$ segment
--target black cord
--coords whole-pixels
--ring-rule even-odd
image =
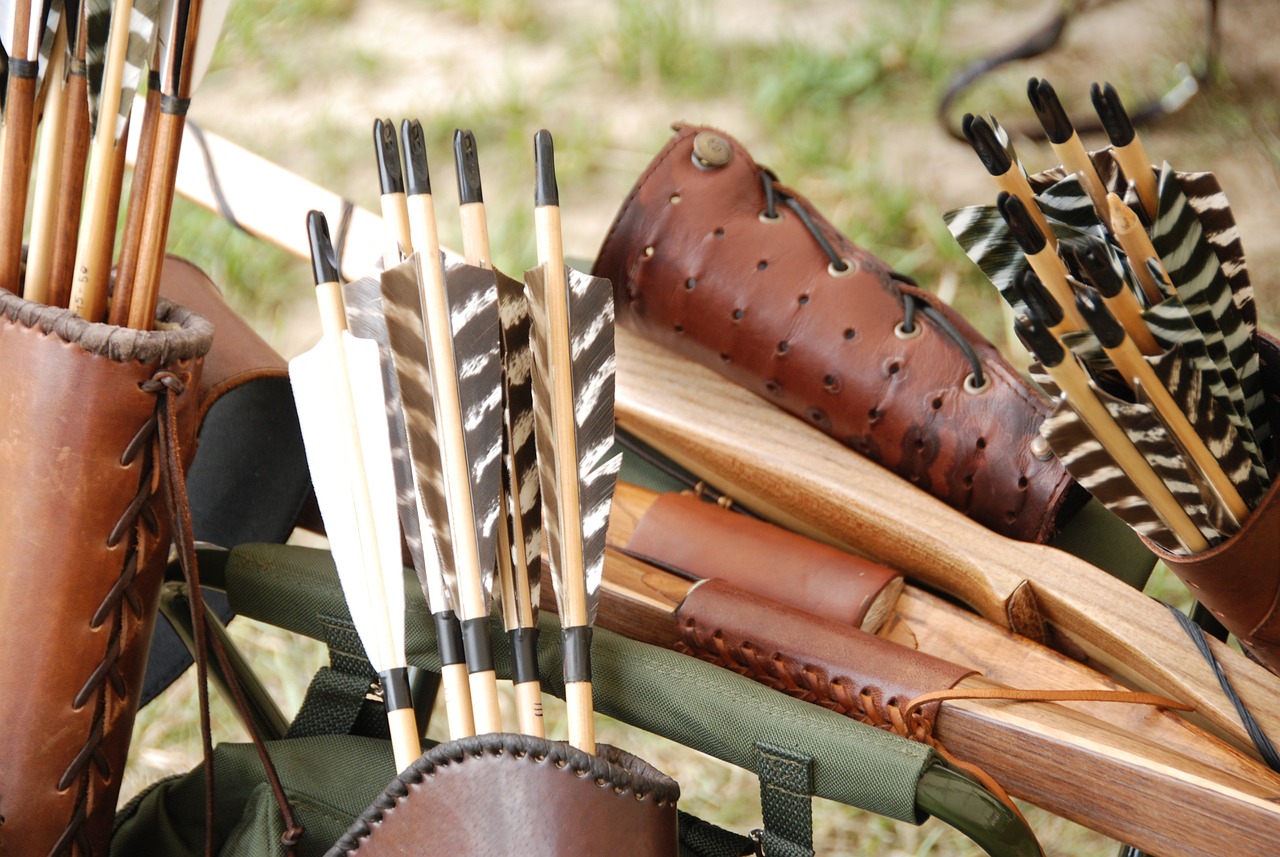
[[[1199,626],[1179,610],[1171,605],[1165,604],[1192,639],[1198,650],[1212,668],[1223,692],[1233,705],[1248,735],[1264,761],[1272,770],[1280,773],[1280,756],[1267,736],[1249,711],[1226,675],[1225,671],[1212,652],[1206,636]]]

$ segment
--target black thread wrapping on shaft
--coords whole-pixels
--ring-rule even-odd
[[[589,626],[573,626],[561,630],[564,658],[563,678],[566,683],[591,682],[591,670],[590,651],[593,627]]]
[[[188,111],[191,102],[190,98],[185,98],[169,95],[162,95],[160,101],[161,113],[178,116],[185,116]]]
[[[438,646],[442,667],[454,665],[465,662],[463,639],[461,626],[454,611],[449,610],[433,614],[437,637]]]
[[[464,620],[460,623],[465,651],[465,659],[469,673],[477,673],[495,670],[490,639],[490,618],[484,617]]]
[[[38,75],[38,61],[25,60],[10,58],[8,61],[8,74],[10,78],[25,79],[36,79]]]
[[[514,684],[519,684],[539,680],[539,674],[537,654],[537,644],[540,630],[536,627],[514,629],[509,632],[514,661],[512,679]]]
[[[385,707],[388,712],[414,707],[408,677],[408,669],[404,667],[396,667],[378,673],[382,685]]]

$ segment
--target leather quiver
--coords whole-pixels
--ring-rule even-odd
[[[868,626],[870,608],[877,607],[870,622],[878,626],[893,607],[902,586],[902,578],[890,568],[751,517],[728,510],[686,494],[666,493],[656,496],[640,518],[624,547],[626,553],[662,568],[670,568],[687,575],[724,580],[741,589],[829,620],[874,632],[877,628]],[[623,484],[618,493],[635,493],[642,490]]]
[[[676,612],[680,638],[677,650],[717,664],[780,691],[882,729],[920,740],[931,733],[941,703],[924,704],[907,722],[899,715],[909,702],[924,693],[950,689],[974,671],[850,627],[813,616],[744,591],[722,580],[705,580],[693,588]]]
[[[1179,577],[1192,593],[1241,643],[1245,651],[1272,672],[1280,675],[1280,478],[1276,478],[1236,534],[1203,552],[1189,557],[1176,555],[1145,539],[1147,546]],[[1257,339],[1263,383],[1274,425],[1280,421],[1280,341],[1261,332]]]
[[[637,857],[676,857],[678,784],[636,757],[602,743],[595,757],[565,744],[524,735],[490,734],[439,744],[399,775],[328,853],[328,857],[425,854],[476,855],[520,854],[529,857],[605,857],[623,853]]]
[[[731,137],[713,129],[677,125],[676,134],[640,177],[606,236],[592,273],[613,280],[618,321],[652,340],[716,370],[884,466],[995,531],[1017,539],[1044,542],[1056,532],[1059,514],[1071,509],[1071,479],[1038,439],[1038,428],[1048,412],[1047,402],[957,313],[838,232],[804,197],[778,182]]]
[[[0,502],[0,855],[106,855],[171,536],[159,446],[168,413],[174,415],[177,445],[185,466],[193,453],[202,358],[212,343],[212,325],[190,310],[161,300],[154,332],[86,322],[68,310],[33,303],[0,290],[0,477],[5,501]]]

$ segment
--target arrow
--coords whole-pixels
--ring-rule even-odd
[[[500,502],[504,515],[498,530],[498,569],[504,625],[511,641],[514,663],[513,677],[521,733],[545,737],[537,649],[537,621],[542,544],[541,505],[538,483],[532,393],[529,308],[521,284],[493,268],[476,143],[471,131],[455,131],[454,146],[464,250],[468,264],[493,271],[496,282],[500,308],[503,373],[503,481]]]
[[[405,770],[421,753],[409,689],[404,644],[404,595],[395,494],[377,344],[356,338],[348,332],[340,284],[324,215],[314,212],[308,218],[323,336],[314,348],[290,361],[289,369],[311,475],[343,589],[358,634],[382,683],[397,771]]]
[[[128,302],[128,325],[137,329],[150,329],[153,323],[159,286],[159,277],[166,245],[176,177],[186,115],[191,98],[208,70],[229,5],[229,0],[177,0],[165,10],[170,16],[161,28],[162,52],[160,115],[156,122],[152,164],[148,171],[144,211],[142,217],[137,270],[132,280],[123,284],[122,299]]]
[[[551,135],[544,130],[535,135],[535,214],[539,267],[525,273],[526,293],[532,317],[533,389],[540,482],[550,566],[564,638],[564,674],[571,746],[595,754],[590,661],[591,625],[597,604],[607,522],[621,455],[605,459],[613,441],[614,358],[612,289],[609,282],[566,269],[563,260],[559,204]]]
[[[401,356],[421,362],[425,356],[435,408],[434,419],[447,506],[446,521],[439,520],[440,510],[427,501],[437,533],[447,530],[452,547],[458,597],[475,725],[479,734],[502,731],[489,632],[489,607],[497,555],[501,474],[501,370],[497,292],[492,273],[466,265],[451,265],[447,274],[442,266],[430,187],[421,180],[427,175],[425,147],[414,133],[405,148],[416,193],[407,196],[411,240],[416,252],[420,310],[425,326],[417,336],[422,341],[415,355],[395,344],[399,373]],[[423,460],[421,467],[435,466]]]

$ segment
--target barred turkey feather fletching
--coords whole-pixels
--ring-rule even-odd
[[[535,370],[533,388],[538,456],[542,460],[541,481],[544,525],[547,531],[552,575],[561,612],[566,610],[562,594],[566,575],[577,570],[564,568],[561,558],[563,533],[562,518],[576,513],[581,526],[588,625],[594,620],[603,568],[606,529],[621,456],[605,457],[614,445],[614,386],[616,367],[614,348],[614,311],[611,283],[567,268],[568,311],[579,499],[578,510],[563,509],[548,462],[563,466],[556,461],[549,380],[551,344],[548,340],[548,317],[545,265],[525,273],[525,282],[532,320],[532,341]]]
[[[1181,544],[1162,522],[1131,481],[1097,439],[1064,395],[1058,398],[1058,405],[1041,426],[1041,433],[1065,469],[1094,497],[1133,529],[1168,551],[1181,550]]]
[[[1189,204],[1172,169],[1166,164],[1160,176],[1158,212],[1150,237],[1179,296],[1204,338],[1206,348],[1240,413],[1248,419],[1258,442],[1264,445],[1271,434],[1258,367],[1258,355],[1253,339],[1253,328],[1246,323],[1236,303],[1214,248],[1204,237],[1204,231],[1194,209]]]
[[[1235,428],[1224,411],[1208,391],[1203,374],[1196,371],[1180,347],[1149,360],[1156,376],[1168,391],[1181,411],[1187,415],[1192,425],[1246,503],[1252,508],[1264,493],[1266,484],[1259,479],[1253,460],[1241,443]]]
[[[1152,468],[1196,526],[1210,543],[1223,535],[1212,523],[1197,478],[1192,476],[1192,469],[1167,430],[1149,405],[1122,401],[1095,389],[1097,396],[1114,420]]]
[[[430,593],[426,585],[429,564],[438,565],[434,541],[429,539],[424,546],[412,461],[409,450],[403,406],[383,310],[379,279],[372,277],[365,277],[342,286],[343,295],[349,329],[355,337],[374,341],[378,345],[383,384],[386,395],[386,416],[400,523],[416,574],[429,598]]]
[[[497,283],[501,324],[505,425],[504,442],[504,493],[508,500],[507,519],[513,552],[517,544],[523,544],[525,564],[523,569],[513,556],[515,574],[526,573],[531,594],[532,619],[536,620],[539,602],[541,558],[543,540],[533,397],[533,358],[530,339],[530,313],[523,284],[495,270]]]
[[[502,397],[502,367],[498,295],[493,271],[459,262],[445,266],[445,284],[448,301],[467,467],[471,484],[471,518],[474,522],[486,611],[492,594],[497,560],[497,527],[506,523],[500,509],[503,432]]]
[[[1214,249],[1243,321],[1253,331],[1257,327],[1257,311],[1238,226],[1235,221],[1230,205],[1216,177],[1211,172],[1176,173],[1180,187],[1190,206],[1196,213],[1204,233],[1204,239]]]
[[[98,124],[107,59],[106,52],[111,27],[120,19],[125,19],[129,32],[118,112],[115,118],[115,138],[119,140],[127,126],[127,121],[133,105],[134,96],[152,52],[152,47],[157,34],[157,20],[160,9],[160,0],[136,0],[127,16],[116,13],[116,4],[108,0],[86,0],[88,46],[86,55],[90,126],[95,133]]]
[[[417,493],[427,527],[422,536],[434,543],[439,563],[436,568],[426,567],[427,579],[421,579],[433,613],[457,609],[458,599],[456,564],[449,525],[447,498],[442,468],[432,384],[428,362],[424,320],[419,294],[417,261],[416,256],[382,273],[380,287],[383,299],[383,311],[405,418],[406,433]]]
[[[1028,267],[1025,257],[1009,230],[1006,222],[994,206],[978,206],[974,205],[948,212],[943,216],[948,229],[967,255],[982,271],[1011,306],[1017,306],[1019,300],[1013,287],[1019,272]]]

